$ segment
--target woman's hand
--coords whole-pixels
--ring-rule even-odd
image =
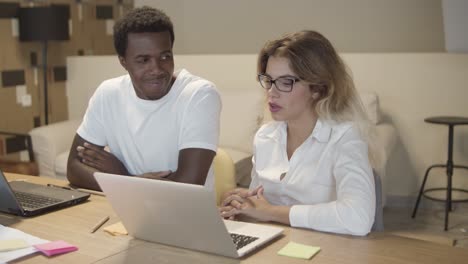
[[[254,190],[256,194],[255,195],[247,196],[242,197],[242,194],[248,194],[244,192],[240,193],[236,193],[231,195],[223,201],[223,205],[220,209],[221,216],[227,219],[234,219],[238,215],[244,215],[259,221],[271,221],[272,219],[271,214],[273,207],[265,198],[263,194],[264,188],[260,186]]]
[[[226,219],[233,220],[235,219],[235,215],[233,209],[240,208],[240,204],[248,197],[256,195],[261,186],[259,186],[253,190],[251,190],[244,188],[237,188],[227,192],[223,194],[222,199],[221,205],[219,208],[220,215]],[[228,216],[222,216],[224,215],[230,215]]]
[[[243,188],[237,188],[227,192],[223,194],[222,198],[222,202],[221,204],[222,206],[226,206],[231,204],[231,202],[236,201],[242,202],[245,198],[256,195],[258,191],[262,186],[258,186],[258,187],[252,190],[247,189]]]
[[[232,210],[236,209],[235,208],[229,205],[228,206],[224,206],[218,207],[218,209],[220,216],[227,220],[235,220],[236,218],[236,216]]]

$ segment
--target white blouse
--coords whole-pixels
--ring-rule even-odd
[[[375,206],[375,184],[368,156],[368,146],[362,139],[357,129],[349,122],[339,124],[318,120],[312,133],[295,151],[289,161],[287,154],[287,124],[283,122],[272,122],[262,126],[256,134],[254,141],[254,149],[251,189],[260,185],[264,187],[264,196],[271,204],[291,206],[289,218],[292,227],[300,227],[335,233],[358,235],[365,235],[369,233],[374,222]]]

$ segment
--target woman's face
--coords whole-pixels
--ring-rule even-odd
[[[315,115],[312,107],[313,101],[319,95],[316,93],[312,93],[307,82],[299,78],[290,68],[288,59],[284,57],[270,56],[268,60],[265,75],[269,77],[274,81],[281,77],[287,77],[298,80],[294,84],[290,92],[285,92],[278,90],[275,82],[267,92],[268,105],[273,119],[277,121],[284,121],[288,122],[297,121],[304,121],[308,120]]]

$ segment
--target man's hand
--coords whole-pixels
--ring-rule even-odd
[[[129,173],[121,161],[112,154],[97,146],[85,142],[82,146],[77,146],[76,150],[78,156],[83,164],[91,167],[103,172],[115,174],[125,175],[129,175]]]

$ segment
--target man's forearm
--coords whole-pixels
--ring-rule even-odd
[[[200,185],[204,185],[207,177],[206,173],[204,177],[202,177],[187,173],[185,174],[177,171],[171,173],[167,176],[163,177],[166,179],[172,181],[184,183],[195,184]]]
[[[208,175],[213,160],[216,153],[211,150],[195,148],[191,148],[187,149],[182,149],[179,153],[178,166],[177,170],[167,177],[167,179],[178,182],[187,183],[193,184],[204,185]]]
[[[96,181],[93,175],[97,170],[82,163],[75,158],[73,161],[69,162],[67,170],[67,177],[70,183],[75,186],[87,189],[102,191],[100,187]]]
[[[154,172],[146,173],[139,175],[135,175],[138,177],[150,179],[161,180],[179,182],[184,183],[197,184],[202,185],[205,183],[198,183],[202,181],[198,179],[191,179],[185,175],[181,175],[176,172],[170,172],[162,171],[160,172]]]

